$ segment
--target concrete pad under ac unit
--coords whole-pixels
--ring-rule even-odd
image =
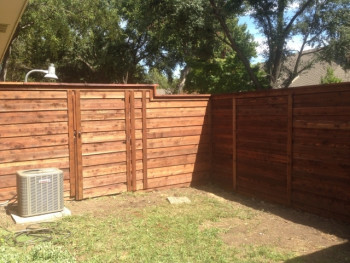
[[[61,218],[65,216],[69,216],[71,215],[71,211],[68,208],[64,207],[63,211],[34,216],[28,217],[22,217],[15,214],[11,214],[11,216],[17,225],[18,224],[23,224],[34,223],[52,221]]]

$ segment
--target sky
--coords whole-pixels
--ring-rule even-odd
[[[257,50],[258,56],[258,57],[252,59],[251,63],[255,63],[264,62],[264,58],[262,54],[263,50],[266,48],[266,44],[264,44],[264,40],[265,40],[264,36],[260,33],[258,28],[256,26],[253,19],[248,15],[244,15],[246,16],[241,16],[239,19],[239,23],[240,25],[245,24],[247,25],[247,29],[250,34],[253,35],[254,39],[258,44]],[[300,50],[301,45],[302,41],[301,36],[294,36],[287,44],[287,46],[289,50]],[[290,9],[290,14],[292,14],[294,10],[295,6]],[[304,50],[306,50],[311,49],[311,47],[307,46],[306,46]]]

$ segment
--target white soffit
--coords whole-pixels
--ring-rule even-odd
[[[29,0],[0,0],[0,62],[1,62],[5,54],[15,30]]]

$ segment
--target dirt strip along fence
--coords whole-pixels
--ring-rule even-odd
[[[291,206],[300,209],[318,214],[343,220],[350,222],[350,83],[258,92],[212,96],[212,136],[213,140],[212,177],[213,181],[240,193]]]
[[[179,96],[154,96],[155,85],[98,85],[80,84],[2,83],[0,87],[0,201],[8,200],[16,194],[16,171],[26,169],[56,167],[64,171],[64,186],[66,198],[80,199],[143,189],[152,189],[179,186],[188,186],[202,180],[208,180],[210,171],[211,140],[210,135],[210,110],[209,95]]]

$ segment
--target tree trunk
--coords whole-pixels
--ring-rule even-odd
[[[186,65],[184,69],[181,72],[180,81],[177,87],[177,92],[178,94],[182,94],[183,92],[183,88],[184,88],[187,76],[190,72],[190,67],[189,67]]]
[[[1,64],[0,73],[0,81],[6,81],[7,72],[8,64],[9,59],[11,51],[11,47],[9,47],[4,56],[3,60]]]

